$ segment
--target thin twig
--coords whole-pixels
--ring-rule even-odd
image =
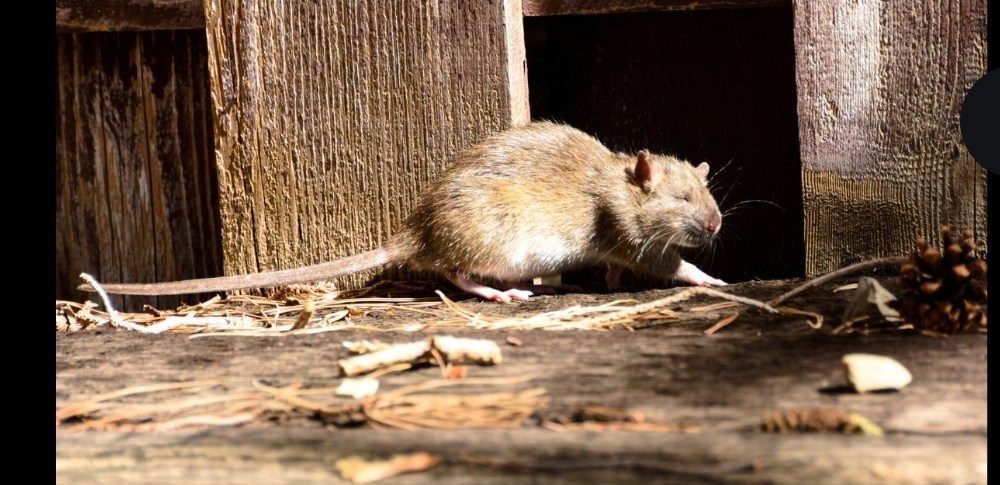
[[[96,279],[87,273],[81,273],[79,277],[92,286],[101,298],[109,316],[109,320],[114,326],[118,326],[121,321],[116,310],[112,306],[109,298],[102,286],[98,283]]]
[[[894,266],[898,266],[907,260],[905,257],[886,257],[862,262],[850,265],[812,279],[783,294],[768,302],[770,306],[777,306],[802,292],[833,280],[861,271],[872,269]]]

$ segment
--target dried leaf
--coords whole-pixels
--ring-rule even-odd
[[[851,321],[867,316],[878,316],[886,321],[897,322],[902,320],[898,311],[893,307],[893,303],[897,301],[896,297],[873,278],[869,277],[861,277],[858,282],[858,287],[841,317],[842,321]]]

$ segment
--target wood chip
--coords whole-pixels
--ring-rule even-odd
[[[894,359],[881,355],[858,353],[854,353],[842,356],[842,363],[844,375],[847,384],[851,386],[860,393],[883,390],[898,390],[912,382],[912,375],[904,366]]]
[[[463,362],[481,364],[496,365],[502,363],[502,355],[499,347],[493,340],[481,339],[458,338],[449,336],[437,336],[432,338],[432,346],[440,352],[448,362]]]
[[[354,483],[370,483],[404,473],[421,471],[431,468],[440,462],[436,456],[423,452],[395,455],[386,460],[367,460],[361,457],[353,456],[337,460],[334,465],[343,478]]]
[[[344,378],[336,391],[336,395],[347,396],[357,399],[371,396],[376,394],[379,388],[379,382],[377,379],[367,378],[358,379],[350,378]]]
[[[416,361],[426,356],[432,347],[429,339],[410,343],[394,345],[390,347],[372,352],[338,360],[337,365],[340,375],[350,377],[359,375],[385,367],[389,367],[398,364]]]
[[[383,347],[374,342],[345,342],[345,346],[356,351],[368,352],[360,355],[338,360],[338,369],[342,376],[350,377],[406,363],[411,364],[421,364],[435,362],[439,365],[466,363],[467,364],[494,365],[502,363],[502,354],[498,345],[493,340],[481,339],[458,338],[449,336],[436,336],[421,341],[394,345]]]

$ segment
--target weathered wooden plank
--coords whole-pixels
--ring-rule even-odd
[[[900,255],[910,250],[916,235],[936,239],[941,223],[972,229],[986,254],[986,171],[977,166],[962,143],[959,128],[959,113],[964,94],[986,70],[986,2],[982,0],[954,0],[945,2],[876,4],[868,3],[808,2],[797,4],[795,34],[801,152],[802,156],[807,274],[818,274],[851,262],[886,255]]]
[[[254,482],[266,476],[269,483],[347,484],[333,465],[340,459],[355,456],[384,460],[397,453],[428,452],[439,456],[442,464],[423,472],[401,475],[384,482],[395,484],[465,484],[694,483],[762,483],[785,484],[820,483],[880,484],[945,483],[986,484],[986,438],[962,436],[892,436],[884,439],[826,435],[773,436],[760,434],[711,432],[693,435],[615,432],[555,432],[539,430],[476,430],[367,432],[362,430],[331,431],[314,429],[219,430],[142,434],[56,432],[56,472],[59,483],[143,483],[234,484]]]
[[[206,52],[203,35],[191,32],[148,33],[58,34],[56,241],[56,298],[80,299],[84,296],[75,290],[80,272],[87,272],[104,281],[143,281],[184,278],[216,274],[220,265],[218,241],[209,236],[217,223],[210,125],[206,121],[206,99],[196,101],[193,96],[206,96],[207,77],[203,66]],[[165,306],[177,305],[178,298],[144,299],[114,299],[116,304],[136,309],[143,303]]]
[[[305,417],[225,429],[125,434],[57,430],[56,469],[60,481],[126,481],[138,483],[239,483],[265,474],[280,483],[338,481],[332,462],[348,455],[378,457],[422,450],[441,456],[443,465],[429,472],[392,480],[400,483],[522,483],[578,483],[589,476],[599,483],[624,483],[653,479],[690,483],[985,483],[987,440],[987,336],[980,334],[937,338],[902,332],[832,336],[829,325],[818,331],[809,329],[801,317],[764,315],[749,311],[721,332],[708,338],[701,333],[719,317],[707,314],[633,332],[486,330],[434,328],[418,333],[349,331],[280,338],[244,337],[189,338],[184,335],[148,335],[119,331],[56,334],[56,408],[98,394],[149,383],[223,379],[229,393],[251,388],[254,380],[277,386],[301,383],[306,387],[337,386],[336,359],[344,356],[343,341],[375,338],[391,342],[410,342],[438,334],[490,339],[501,345],[504,363],[496,366],[469,366],[469,377],[536,376],[528,383],[506,386],[466,386],[429,392],[505,392],[539,386],[552,401],[539,415],[552,416],[578,405],[595,404],[641,413],[648,421],[698,426],[697,434],[541,431],[533,419],[512,430],[391,431],[327,429]],[[883,438],[836,435],[766,435],[753,430],[763,413],[800,406],[832,406],[862,414],[886,430]],[[843,354],[863,351],[893,357],[910,369],[914,381],[899,392],[859,394],[822,391],[833,383]],[[669,290],[634,294],[541,298],[511,307],[479,302],[462,303],[471,311],[489,315],[513,313],[524,316],[566,307],[569,303],[596,304],[630,296],[646,302],[667,295]],[[851,295],[831,292],[833,283],[804,294],[795,304],[834,317]],[[381,376],[382,391],[441,378],[440,369],[432,367]],[[791,283],[735,284],[729,292],[759,298],[780,293]],[[357,315],[354,324],[384,326],[387,315]],[[135,406],[163,401],[162,393],[129,396]],[[436,317],[416,314],[395,321],[431,323]],[[518,337],[523,346],[504,345],[508,336]]]
[[[252,3],[218,0],[205,2],[218,160],[225,273],[232,274],[298,266],[368,250],[385,240],[409,211],[427,181],[440,172],[454,152],[490,133],[527,118],[526,94],[510,92],[524,87],[523,59],[514,58],[520,32],[517,0],[491,3],[439,2],[324,2]],[[345,283],[364,281],[370,274],[345,279]]]
[[[56,0],[56,32],[87,32],[204,29],[204,9],[203,0]]]
[[[170,279],[180,274],[208,274],[217,268],[219,259],[217,229],[218,220],[217,203],[211,199],[217,195],[215,173],[210,164],[207,150],[212,144],[209,105],[206,101],[207,71],[202,63],[190,59],[205,61],[205,52],[201,34],[187,34],[175,31],[158,34],[144,33],[139,36],[144,61],[142,77],[150,172],[151,214],[154,220],[156,273],[154,277],[158,280]]]
[[[697,10],[737,8],[781,7],[791,7],[791,0],[652,0],[637,1],[631,0],[524,0],[523,7],[525,16],[583,15],[588,14],[605,14],[662,11]]]
[[[92,201],[102,179],[95,178],[95,166],[98,161],[95,156],[92,144],[78,142],[83,136],[84,126],[76,122],[85,118],[83,111],[93,106],[83,98],[87,98],[76,80],[93,78],[94,74],[82,71],[80,56],[84,47],[71,36],[61,36],[57,37],[56,142],[56,166],[55,208],[56,216],[55,241],[55,290],[57,298],[66,298],[72,294],[74,286],[71,274],[86,268],[101,267],[97,245],[97,216]],[[71,165],[67,161],[76,159],[92,160],[92,163]]]

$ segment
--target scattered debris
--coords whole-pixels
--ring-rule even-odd
[[[623,431],[681,433],[695,433],[700,431],[698,427],[684,424],[647,422],[641,412],[631,412],[616,408],[598,405],[584,405],[579,407],[546,413],[540,420],[540,425],[547,429],[555,431],[588,430],[593,431]]]
[[[904,262],[906,258],[898,257],[885,257],[857,263],[835,270],[807,281],[798,286],[767,302],[770,306],[777,306],[783,303],[789,299],[807,290],[837,279],[851,275],[858,272],[867,270],[897,266]]]
[[[402,363],[429,362],[429,355],[431,348],[431,339],[411,343],[399,344],[383,349],[351,357],[338,360],[337,365],[339,376],[354,376]]]
[[[386,460],[368,460],[355,456],[340,459],[336,461],[334,465],[343,478],[354,483],[370,483],[404,473],[421,471],[426,470],[438,464],[440,460],[436,456],[422,452],[395,455]]]
[[[860,353],[853,353],[842,356],[842,360],[844,385],[850,386],[860,393],[888,390],[898,390],[909,384],[912,380],[912,375],[904,366],[894,359],[880,355]]]
[[[338,360],[337,365],[341,376],[356,376],[402,363],[417,364],[435,363],[440,364],[469,363],[485,365],[494,365],[502,363],[502,355],[498,345],[491,340],[459,338],[447,336],[437,336],[415,342],[400,344],[377,348],[355,356]],[[434,359],[435,355],[439,355],[442,359]]]
[[[704,335],[711,335],[715,333],[723,328],[727,326],[738,318],[739,313],[735,313],[723,318],[718,322],[709,328],[704,331]]]
[[[778,313],[778,310],[763,302],[704,287],[688,287],[672,295],[650,302],[626,306],[622,306],[635,300],[618,300],[596,306],[587,307],[575,306],[561,310],[541,313],[528,317],[508,317],[504,318],[487,316],[467,310],[439,292],[439,295],[449,308],[465,320],[465,325],[473,328],[494,330],[505,329],[516,329],[520,330],[533,329],[560,330],[585,329],[590,330],[606,330],[618,325],[630,330],[657,325],[668,319],[676,319],[676,315],[667,307],[689,299],[697,295],[706,295],[760,308],[771,313]],[[450,321],[441,324],[454,323]]]
[[[387,393],[385,398],[376,400],[373,406],[365,408],[365,415],[370,424],[378,424],[401,429],[469,429],[518,428],[536,411],[549,403],[543,388],[532,388],[521,391],[511,392],[464,394],[415,394],[416,389],[408,389],[406,394]],[[450,383],[468,383],[469,379],[439,381]]]
[[[806,322],[812,329],[817,330],[823,327],[824,317],[819,313],[801,310],[785,306],[777,308],[782,314],[788,314],[814,317],[815,322]]]
[[[897,301],[896,296],[886,289],[876,280],[870,277],[861,277],[856,285],[856,289],[851,301],[846,307],[842,316],[842,321],[857,321],[868,318],[878,318],[888,322],[898,322],[902,320],[898,312],[894,307]]]
[[[346,401],[333,396],[334,402],[319,402],[313,396],[340,394],[345,386],[308,388],[296,383],[279,388],[254,381],[250,387],[239,383],[225,383],[217,380],[141,385],[98,396],[57,408],[56,427],[68,431],[104,430],[127,431],[154,431],[187,427],[236,426],[259,420],[303,416],[318,419],[323,423],[341,426],[364,424],[375,427],[390,427],[406,429],[513,428],[521,426],[534,412],[548,404],[544,389],[538,387],[511,391],[492,391],[490,387],[519,385],[531,380],[533,376],[508,378],[472,378],[428,381]],[[151,404],[136,404],[122,398],[147,393],[170,393]],[[441,387],[470,386],[474,392],[459,394],[431,392]],[[374,385],[362,381],[356,389],[361,396]],[[179,391],[199,389],[197,396]]]
[[[291,328],[291,330],[298,330],[304,328],[315,312],[315,304],[313,299],[306,299],[303,304],[303,307]]]
[[[523,346],[523,342],[519,339],[515,337],[511,336],[506,337],[506,342],[510,345],[517,347]]]
[[[417,292],[415,284],[404,282],[383,282],[369,287],[355,290],[337,290],[329,284],[292,285],[275,289],[267,296],[251,294],[235,294],[225,298],[217,296],[197,305],[183,305],[174,310],[160,310],[147,305],[141,313],[127,313],[115,311],[108,300],[104,299],[106,311],[99,310],[93,302],[78,303],[56,300],[56,331],[80,331],[108,324],[145,333],[195,333],[192,338],[208,336],[262,336],[279,337],[345,329],[366,330],[384,330],[375,328],[357,326],[350,323],[349,317],[380,310],[403,311],[440,317],[447,316],[438,298],[402,298],[376,295],[386,295]],[[97,290],[101,285],[84,273],[81,277]]]
[[[760,427],[760,431],[775,433],[808,432],[830,432],[850,434],[856,433],[872,436],[883,436],[883,431],[879,426],[860,414],[849,412],[840,408],[814,406],[816,407],[802,407],[769,412],[764,415]]]

